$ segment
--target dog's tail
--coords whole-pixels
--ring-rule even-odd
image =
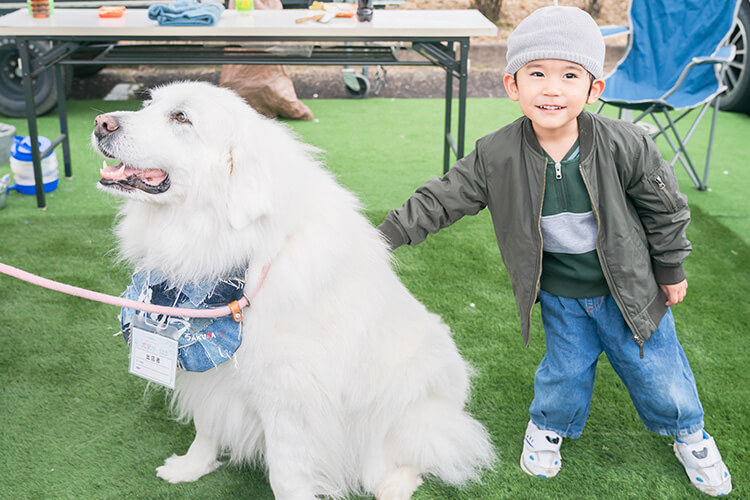
[[[416,404],[407,410],[403,420],[392,431],[392,443],[398,443],[400,463],[413,464],[423,474],[432,474],[452,485],[461,486],[471,481],[478,481],[483,471],[494,467],[496,455],[485,427],[452,401],[441,397],[429,397],[422,402]]]

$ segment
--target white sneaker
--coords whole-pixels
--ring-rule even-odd
[[[676,438],[674,445],[674,451],[677,458],[683,466],[692,484],[701,491],[712,496],[723,496],[732,491],[731,477],[726,466],[723,462],[719,451],[713,438],[703,431],[704,440],[691,444],[685,443]]]
[[[561,456],[559,451],[563,438],[553,431],[547,431],[539,429],[533,422],[529,421],[526,431],[520,463],[521,469],[529,475],[547,478],[554,477],[559,471],[561,467]]]

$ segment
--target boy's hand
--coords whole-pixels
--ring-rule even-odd
[[[687,280],[682,280],[684,281],[671,285],[659,285],[667,297],[666,306],[670,307],[675,305],[681,302],[684,298],[688,287]]]

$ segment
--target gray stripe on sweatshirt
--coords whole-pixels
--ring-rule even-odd
[[[596,221],[592,211],[584,213],[563,212],[555,215],[541,217],[541,225],[543,240],[543,251],[548,252],[570,254],[582,254],[595,250],[597,231]]]

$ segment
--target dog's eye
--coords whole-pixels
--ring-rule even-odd
[[[172,114],[171,118],[176,121],[180,123],[184,123],[189,124],[191,123],[187,116],[184,112],[180,111],[179,111]]]

